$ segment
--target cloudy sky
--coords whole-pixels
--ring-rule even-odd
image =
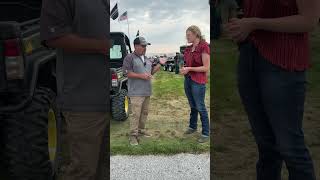
[[[160,53],[173,53],[179,51],[179,47],[186,44],[185,31],[190,25],[195,25],[199,26],[207,41],[210,41],[210,10],[208,0],[135,0],[110,0],[111,8],[118,2],[119,16],[124,12],[128,11],[129,28],[131,43],[135,37],[138,30],[140,31],[140,36],[144,36],[152,45],[148,47],[147,54]],[[128,34],[127,20],[119,22],[111,19],[111,31],[122,31]]]

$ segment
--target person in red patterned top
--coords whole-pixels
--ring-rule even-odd
[[[256,166],[257,176],[257,180],[280,180],[282,164],[284,161],[289,173],[289,180],[315,180],[315,174],[312,160],[304,140],[304,134],[302,129],[306,84],[305,72],[310,65],[308,33],[317,25],[319,17],[319,0],[243,0],[244,15],[244,19],[231,19],[226,28],[233,40],[239,44],[240,55],[238,65],[238,88],[243,104],[248,115],[249,121],[258,147],[259,155],[259,159]]]
[[[191,110],[189,127],[185,133],[186,134],[191,134],[197,131],[198,114],[200,114],[200,118],[202,123],[202,134],[198,141],[199,143],[203,143],[209,141],[209,121],[208,114],[205,103],[206,84],[208,80],[207,74],[210,68],[210,49],[208,44],[203,37],[199,28],[193,25],[188,28],[186,32],[187,41],[192,44],[185,49],[184,54],[185,63],[185,67],[181,68],[181,74],[185,76],[184,86],[186,95],[188,99]]]

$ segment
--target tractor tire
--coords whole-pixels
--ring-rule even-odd
[[[175,70],[175,66],[173,65],[171,69],[172,71],[170,72],[174,72]]]
[[[167,71],[167,68],[164,64],[163,69],[165,71]]]
[[[56,96],[54,92],[49,89],[43,88],[37,88],[30,104],[21,111],[13,113],[6,113],[5,121],[6,123],[4,129],[6,136],[4,150],[7,169],[10,179],[19,180],[53,180],[58,172],[61,159],[60,158],[61,153],[59,132],[61,125],[61,115],[56,108],[55,99]],[[48,134],[52,132],[54,134]]]
[[[111,107],[112,119],[118,121],[124,121],[128,118],[129,114],[129,109],[130,111],[129,104],[129,99],[127,95],[127,90],[123,89],[117,94],[115,95],[111,98]]]

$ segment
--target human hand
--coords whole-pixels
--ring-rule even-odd
[[[140,75],[141,79],[146,80],[151,80],[153,76],[149,73],[144,73]]]
[[[181,75],[185,75],[189,73],[190,71],[190,67],[183,67],[180,69],[180,73]]]
[[[234,41],[238,43],[243,41],[248,37],[251,32],[255,30],[255,26],[254,25],[256,21],[256,18],[246,18],[240,19],[236,18],[232,18],[225,26],[225,29],[226,31],[232,39]]]

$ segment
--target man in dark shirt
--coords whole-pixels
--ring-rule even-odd
[[[109,66],[106,55],[109,49],[107,38],[108,40],[110,26],[109,17],[109,2],[105,0],[43,0],[43,4],[41,18],[41,37],[45,45],[57,49],[57,70],[56,74],[57,78],[58,104],[64,116],[67,126],[67,133],[70,150],[70,165],[63,176],[64,179],[71,180],[94,180],[96,176],[102,138],[107,126],[106,115],[109,110]]]

